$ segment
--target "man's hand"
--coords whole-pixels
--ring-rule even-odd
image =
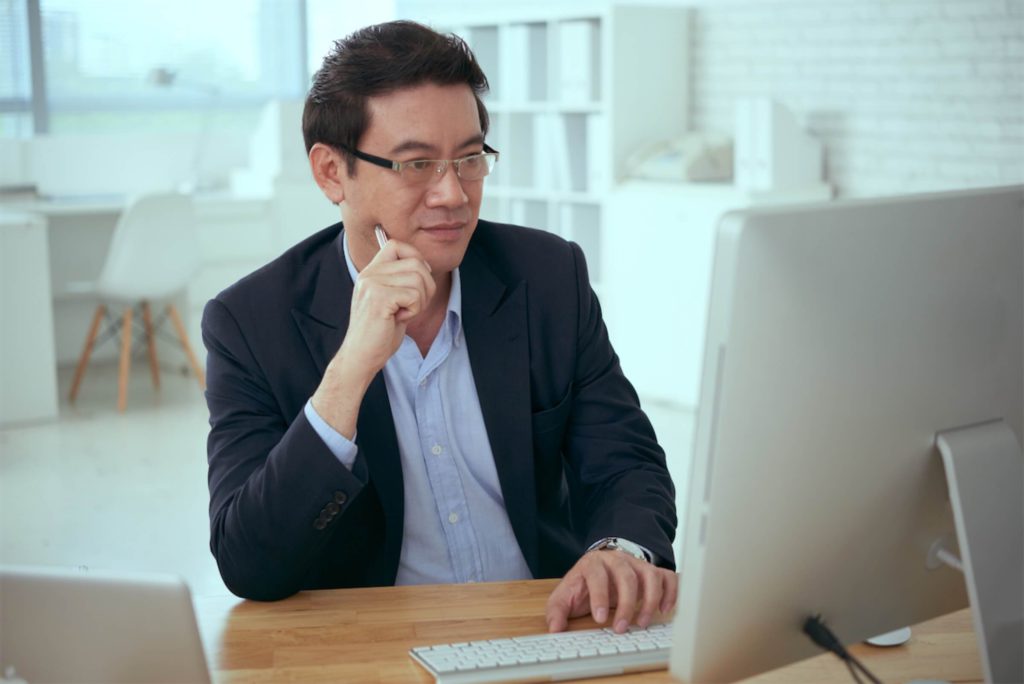
[[[436,284],[427,263],[417,249],[406,243],[391,239],[359,274],[354,287],[348,331],[338,354],[348,365],[363,369],[371,379],[381,369],[400,346],[409,321],[426,309],[436,290]]]
[[[400,346],[409,321],[426,309],[437,289],[428,265],[418,250],[406,243],[391,239],[360,273],[354,287],[351,304],[349,325],[343,343],[328,365],[323,378],[312,398],[313,408],[332,427],[347,438],[352,440],[363,396],[371,381]]]
[[[583,616],[589,612],[598,624],[604,624],[612,607],[616,608],[613,623],[614,631],[624,633],[637,613],[636,624],[647,628],[657,610],[666,613],[674,607],[677,595],[678,575],[673,572],[615,550],[594,550],[583,555],[552,592],[547,602],[546,617],[550,633],[566,630],[569,618]]]

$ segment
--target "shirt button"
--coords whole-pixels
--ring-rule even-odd
[[[459,518],[457,513],[453,512],[448,516],[448,521],[452,524],[454,524],[458,522]]]
[[[424,378],[420,380],[419,385],[421,387],[425,387],[427,383],[427,378]]]
[[[431,449],[431,452],[435,455],[441,455],[443,451],[443,448],[439,445],[435,444]]]

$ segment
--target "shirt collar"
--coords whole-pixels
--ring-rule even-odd
[[[453,343],[456,347],[461,345],[463,338],[461,322],[461,309],[462,305],[460,272],[457,266],[452,272],[452,278],[451,289],[447,306],[446,323],[449,329]],[[351,257],[348,244],[348,231],[342,231],[344,257],[351,280],[355,283],[358,277],[358,272]]]

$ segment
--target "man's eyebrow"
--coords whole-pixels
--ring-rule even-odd
[[[435,155],[439,154],[437,147],[426,142],[415,140],[406,140],[391,148],[389,154],[395,156],[409,152],[421,152],[428,155]],[[481,133],[472,136],[460,144],[457,149],[462,149],[476,145],[483,145],[485,136]]]

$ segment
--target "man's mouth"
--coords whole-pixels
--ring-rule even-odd
[[[423,226],[420,230],[436,239],[445,240],[457,240],[462,234],[465,224],[461,222],[449,222],[447,223],[440,223],[427,226]]]

